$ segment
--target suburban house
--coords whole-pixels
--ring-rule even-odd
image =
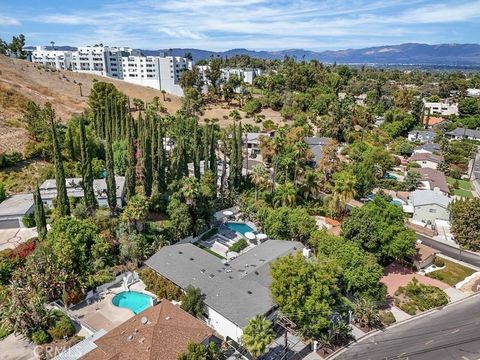
[[[415,248],[416,246],[416,253],[410,258],[417,269],[423,269],[433,264],[434,260],[439,251],[438,251],[419,242],[417,242]]]
[[[421,153],[440,154],[441,154],[441,147],[439,144],[433,143],[426,143],[416,147],[413,151],[414,154]]]
[[[269,271],[271,262],[280,257],[302,250],[304,246],[298,242],[288,241],[268,240],[250,250],[227,262],[190,243],[178,244],[164,247],[146,261],[146,265],[184,290],[190,285],[200,288],[205,297],[204,302],[206,306],[207,323],[217,331],[221,336],[232,339],[238,342],[248,321],[257,314],[268,315],[273,314],[274,306],[270,293],[271,277]]]
[[[421,168],[426,168],[437,169],[439,165],[443,162],[444,159],[443,156],[430,153],[415,153],[410,157],[409,161],[414,162],[415,162],[420,165]]]
[[[427,113],[431,115],[441,115],[445,116],[452,115],[458,115],[458,104],[454,103],[449,103],[447,99],[446,100],[439,102],[429,102],[424,100],[424,107]]]
[[[266,132],[246,133],[245,136],[244,141],[248,150],[249,155],[255,155],[260,153],[260,138],[264,136],[267,137],[271,137],[275,136],[273,131],[268,131],[270,132]]]
[[[313,157],[311,161],[312,165],[312,166],[316,166],[322,156],[323,152],[323,147],[333,141],[333,139],[328,137],[305,137],[304,140],[305,142],[309,147],[313,155]]]
[[[417,141],[426,143],[427,142],[433,142],[436,136],[436,132],[429,130],[416,130],[408,133],[408,137],[407,137],[409,141]]]
[[[34,209],[34,205],[33,194],[17,194],[10,197],[0,203],[0,229],[17,228],[23,227],[22,218],[26,215],[33,213]],[[53,208],[53,200],[57,198],[56,179],[48,179],[39,186],[43,203],[46,207]],[[105,179],[94,179],[93,185],[97,201],[100,207],[104,207],[108,206],[107,197],[107,187]],[[81,178],[66,178],[67,197],[72,197],[79,198],[83,197],[83,189],[81,186]],[[123,207],[125,178],[120,176],[115,177],[116,184],[117,206]]]
[[[465,139],[472,140],[480,140],[480,130],[476,130],[463,128],[456,128],[456,129],[450,132],[445,133],[446,137],[450,139],[451,140],[461,140]]]
[[[450,213],[448,207],[452,200],[452,199],[437,191],[425,190],[417,190],[411,193],[410,198],[413,208],[413,215],[412,219],[415,221],[426,224],[434,224],[436,220],[441,220],[450,221]]]
[[[214,331],[203,322],[183,310],[179,307],[164,299],[157,305],[153,306],[131,318],[102,336],[94,339],[84,339],[85,343],[67,350],[66,354],[76,352],[81,355],[73,358],[84,360],[105,360],[124,359],[147,360],[153,359],[158,360],[175,360],[186,351],[189,343],[199,343],[207,345],[213,337]],[[65,359],[59,355],[58,360]],[[65,357],[66,360],[73,357]],[[86,347],[87,352],[83,351]]]
[[[430,168],[413,168],[411,171],[418,173],[420,176],[420,183],[418,189],[430,190],[439,191],[446,195],[450,192],[445,174],[441,171]]]

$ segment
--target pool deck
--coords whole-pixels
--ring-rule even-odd
[[[98,330],[102,329],[107,331],[111,330],[135,315],[133,312],[125,308],[121,308],[113,305],[112,300],[113,297],[124,290],[123,284],[121,283],[110,288],[108,293],[104,295],[101,299],[96,300],[92,300],[90,304],[85,301],[71,308],[70,311],[73,315],[77,316],[81,321],[94,330]],[[144,283],[140,281],[130,285],[129,289],[133,291],[143,292],[149,294],[145,289]]]

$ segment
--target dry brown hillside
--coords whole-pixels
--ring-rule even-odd
[[[88,74],[78,73],[67,71],[52,71],[24,60],[13,59],[0,55],[0,153],[6,151],[22,151],[27,140],[26,133],[20,120],[22,116],[22,108],[29,99],[41,104],[52,102],[58,116],[64,120],[69,118],[73,115],[79,113],[86,107],[88,98],[94,79],[114,83],[117,88],[131,98],[139,98],[149,103],[156,96],[162,97],[162,93],[158,90],[131,84],[125,82]],[[179,107],[182,100],[178,97],[167,94],[168,101],[164,104],[169,112],[174,113]],[[81,97],[78,83],[81,83],[83,96]]]
[[[112,83],[122,92],[131,98],[139,98],[149,103],[156,95],[163,99],[163,94],[158,90],[104,77],[89,74],[66,71],[53,71],[25,60],[13,59],[0,55],[0,153],[16,151],[23,152],[28,137],[21,120],[23,107],[30,99],[42,105],[46,102],[52,103],[58,117],[65,121],[73,115],[81,112],[85,109],[94,79]],[[232,123],[233,119],[225,119],[235,107],[233,103],[229,104],[221,102],[214,104],[208,104],[200,120],[217,118],[221,127]],[[181,98],[167,93],[164,104],[168,112],[173,114],[181,107]],[[261,114],[277,123],[283,122],[279,112],[268,109],[264,109]],[[240,111],[244,123],[254,123],[253,118],[248,118],[244,112]],[[82,96],[80,96],[79,82],[82,84]]]

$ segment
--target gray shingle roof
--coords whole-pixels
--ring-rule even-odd
[[[411,196],[412,203],[414,207],[419,206],[434,204],[447,208],[452,199],[436,191],[428,190],[417,190],[412,192],[410,198]]]
[[[480,131],[478,130],[469,129],[461,128],[456,128],[455,130],[446,133],[447,135],[463,137],[465,136],[472,137],[480,138]]]
[[[223,264],[220,259],[192,244],[180,244],[163,247],[146,262],[148,266],[184,289],[190,285],[200,288],[205,296],[205,303],[211,308],[240,327],[246,326],[249,319],[258,314],[264,314],[272,308],[273,304],[270,294],[269,286],[271,281],[269,273],[269,263],[278,257],[292,253],[303,248],[302,243],[289,241],[269,240],[233,260],[227,264]]]
[[[433,143],[426,143],[422,145],[416,147],[415,150],[424,150],[432,152],[441,152],[441,148],[439,144]]]

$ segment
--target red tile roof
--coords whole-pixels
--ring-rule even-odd
[[[440,117],[431,117],[425,116],[423,120],[424,125],[433,126],[441,123],[445,121],[445,119]]]
[[[189,343],[201,343],[213,335],[213,330],[196,318],[166,300],[162,300],[161,303],[144,311],[123,323],[95,341],[97,348],[79,359],[84,360],[176,360],[179,355],[185,352]]]

